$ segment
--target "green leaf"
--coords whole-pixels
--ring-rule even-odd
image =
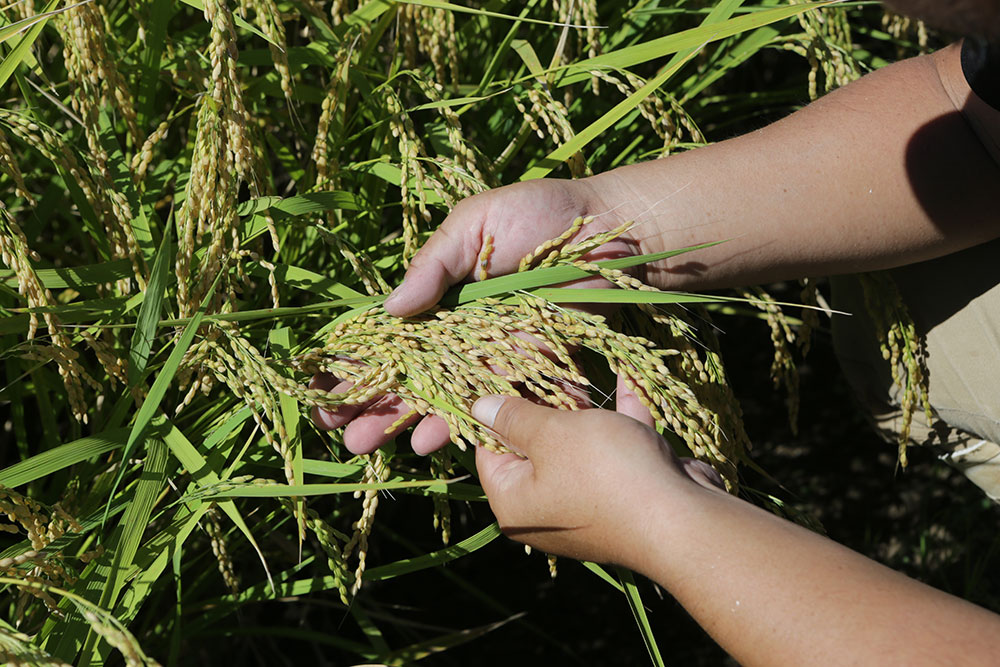
[[[70,287],[78,290],[84,288],[109,283],[132,276],[132,263],[127,259],[119,259],[98,264],[88,265],[71,268],[60,268],[38,269],[35,272],[43,286],[50,289],[58,289]],[[17,287],[17,279],[13,271],[0,269],[0,279],[12,286]]]
[[[207,485],[218,484],[221,480],[215,471],[209,466],[204,458],[187,438],[175,425],[164,419],[169,428],[164,438],[170,450],[177,459],[202,486]],[[273,583],[267,562],[256,540],[233,501],[224,501],[218,503],[219,508],[223,510],[247,539],[256,552],[261,562],[269,582]]]
[[[110,507],[110,503],[128,468],[125,462],[129,460],[139,440],[145,433],[166,394],[167,390],[175,375],[185,354],[190,346],[212,299],[219,280],[223,273],[220,271],[205,297],[197,312],[187,325],[153,384],[150,390],[138,411],[122,456],[122,463],[109,496],[109,503],[105,508]]]
[[[124,220],[121,224],[131,231],[141,251],[141,257],[136,257],[137,262],[144,271],[146,262],[152,258],[155,248],[148,221],[136,191],[131,170],[116,136],[112,119],[108,108],[102,108],[98,116],[98,139],[108,156],[106,168],[112,176],[115,188],[126,197],[133,218]]]
[[[615,580],[603,567],[595,563],[587,561],[579,561],[584,567],[620,592],[625,593],[625,589],[620,582]]]
[[[503,295],[513,292],[569,282],[589,277],[591,273],[572,266],[556,266],[500,276],[452,288],[440,301],[445,305],[458,305],[480,299]],[[611,269],[624,269],[673,257],[682,254],[717,245],[722,242],[710,242],[680,249],[594,262],[604,268]]]
[[[314,459],[304,459],[303,464],[305,473],[334,478],[339,478],[351,476],[359,473],[364,470],[366,466],[360,463],[356,464],[344,463]]]
[[[521,612],[505,619],[484,625],[434,637],[388,653],[384,658],[385,665],[391,667],[410,665],[415,661],[429,657],[478,638],[526,615],[528,612]]]
[[[168,224],[155,260],[143,302],[138,315],[136,327],[133,333],[129,354],[128,379],[130,387],[137,388],[146,369],[158,325],[168,278],[169,263],[172,259],[171,246],[171,231],[174,226]]]
[[[293,457],[291,484],[304,484],[302,443],[299,431],[300,412],[298,402],[291,396],[281,393],[278,397],[282,421],[284,425],[288,440],[284,445],[291,448]],[[286,359],[291,356],[294,343],[291,331],[287,326],[269,332],[269,339],[276,357]],[[294,497],[293,502],[294,511],[298,524],[299,550],[301,558],[302,543],[306,534],[306,517],[304,500],[300,497]]]
[[[624,48],[561,67],[567,74],[556,83],[560,87],[586,80],[590,75],[590,70],[603,68],[612,69],[624,69],[638,64],[647,62],[688,49],[698,48],[705,44],[720,40],[792,17],[814,9],[834,4],[837,0],[783,6],[744,15],[718,23],[708,24]]]
[[[541,77],[544,73],[544,69],[537,55],[529,42],[522,39],[514,39],[511,43],[511,47],[518,55],[527,67],[530,72],[537,77]]]
[[[326,191],[306,193],[287,198],[272,196],[259,197],[245,202],[238,207],[237,212],[240,217],[251,215],[267,210],[284,214],[288,216],[298,216],[318,212],[333,210],[360,210],[356,198],[351,193],[339,191]]]
[[[612,288],[604,289],[541,288],[530,291],[532,295],[537,296],[553,303],[608,303],[623,304],[627,303],[646,304],[700,303],[727,302],[734,299],[719,296],[674,292],[644,291]]]
[[[223,424],[213,431],[211,435],[203,442],[204,449],[209,450],[213,449],[250,418],[252,411],[248,406],[245,406],[238,411],[230,416]]]
[[[0,64],[0,90],[29,52],[31,46],[39,36],[44,26],[51,17],[71,8],[65,8],[59,11],[50,11],[58,4],[58,0],[51,0],[46,6],[42,15],[34,17],[36,21],[12,49]]]
[[[279,284],[310,292],[314,294],[328,298],[351,299],[364,299],[368,297],[345,285],[332,278],[303,268],[277,262],[274,266],[274,275]],[[249,267],[251,273],[263,277],[268,276],[268,270],[256,263],[252,263]]]
[[[170,20],[178,10],[177,4],[172,0],[152,0],[148,4],[149,17],[147,23],[145,45],[141,61],[141,78],[139,83],[136,109],[140,126],[152,126],[153,107],[156,95],[156,87],[161,71],[161,60],[166,43],[167,27]]]
[[[46,8],[45,13],[35,15],[5,26],[0,27],[0,43],[1,43],[21,32],[40,22],[91,1],[87,0],[76,4],[53,11],[48,11],[48,9],[58,3],[58,0],[53,0]]]
[[[435,552],[412,558],[404,559],[382,566],[367,569],[362,577],[364,581],[376,581],[389,579],[432,567],[451,561],[475,551],[490,543],[502,534],[498,524],[494,522],[477,533],[455,544]]]
[[[459,97],[444,99],[419,105],[410,109],[411,112],[460,106],[472,105],[499,95],[507,93],[510,89],[504,89],[488,95],[467,97]]]
[[[285,484],[245,485],[220,491],[209,496],[211,498],[233,498],[237,497],[270,498],[305,496],[316,496],[347,493],[353,493],[357,491],[436,487],[443,491],[447,482],[439,479],[417,480],[400,477],[396,477],[386,481],[374,483],[349,483],[303,484],[289,485]]]
[[[88,589],[104,584],[96,603],[107,610],[113,607],[124,584],[124,576],[131,568],[143,534],[147,528],[156,501],[166,483],[168,451],[162,440],[151,438],[147,447],[141,475],[136,485],[135,492],[95,569],[91,570],[88,580]],[[83,650],[83,655],[87,655],[87,645],[92,645],[92,660],[98,660],[96,653],[97,635],[91,632]]]
[[[122,447],[127,443],[128,429],[116,429],[96,435],[85,437],[43,452],[12,465],[0,471],[0,485],[10,488],[15,488],[50,475],[67,467]]]
[[[234,12],[232,16],[236,25],[249,31],[278,48],[282,49],[285,47],[274,42],[261,31]],[[194,8],[204,12],[204,5],[202,0],[182,0],[180,1]]]
[[[195,501],[178,511],[166,528],[152,538],[140,548],[133,560],[135,574],[130,579],[130,585],[123,594],[121,601],[115,610],[115,615],[124,622],[128,622],[135,617],[173,556],[177,553],[207,511],[213,506],[209,503]]]
[[[664,663],[643,605],[641,596],[635,583],[632,572],[625,568],[617,567],[616,571],[623,585],[628,602],[654,665],[658,667],[664,667]]]
[[[557,148],[535,165],[528,169],[521,177],[522,181],[545,177],[558,166],[581,150],[593,140],[605,132],[670,79],[697,52],[693,50],[683,58],[669,66],[635,92],[576,135],[569,141]]]
[[[535,24],[559,28],[567,27],[567,24],[500,13],[492,11],[477,9],[438,0],[397,0],[402,4],[409,4],[438,9],[443,9],[458,13],[463,13]],[[575,28],[584,28],[589,26],[581,24],[569,24],[568,27]],[[600,28],[604,26],[590,26]]]

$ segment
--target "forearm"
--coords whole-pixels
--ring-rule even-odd
[[[742,664],[876,664],[888,658],[892,664],[990,664],[1000,650],[1000,619],[985,610],[916,582],[812,532],[760,510],[732,496],[692,485],[681,499],[675,493],[653,504],[660,508],[653,518],[631,566],[666,587],[713,637]]]
[[[606,207],[623,206],[622,214],[640,221],[641,251],[652,252],[728,238],[728,243],[654,267],[648,277],[665,288],[700,288],[888,268],[957,251],[999,236],[995,195],[1000,169],[985,147],[983,135],[991,130],[992,110],[977,109],[978,133],[957,109],[965,105],[970,92],[960,70],[957,45],[937,53],[892,65],[830,94],[789,117],[751,134],[662,160],[617,169],[590,179]]]

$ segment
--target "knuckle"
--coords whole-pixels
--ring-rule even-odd
[[[518,426],[519,420],[514,417],[521,407],[520,403],[521,399],[509,398],[503,402],[494,419],[493,430],[502,435],[509,440],[515,440],[519,438]]]

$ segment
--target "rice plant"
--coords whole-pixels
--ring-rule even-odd
[[[599,231],[577,243],[564,234],[524,258],[518,274],[494,277],[484,248],[480,280],[452,290],[436,310],[406,321],[388,316],[380,305],[422,243],[458,201],[502,184],[551,176],[573,178],[703,145],[714,132],[769,107],[781,111],[803,101],[790,90],[762,100],[737,85],[743,64],[770,53],[802,55],[806,66],[796,85],[814,96],[884,62],[854,48],[848,10],[825,2],[638,2],[628,9],[583,2],[454,4],[435,1],[199,0],[17,1],[1,7],[0,228],[4,443],[0,488],[4,609],[0,624],[0,655],[13,664],[180,664],[219,627],[236,627],[251,603],[306,595],[344,606],[357,627],[326,639],[332,649],[361,660],[399,664],[488,631],[430,637],[410,646],[390,646],[365,611],[365,582],[384,581],[469,555],[501,535],[495,524],[455,530],[452,507],[483,501],[467,446],[500,447],[467,413],[480,393],[527,393],[567,410],[611,400],[610,371],[622,374],[678,449],[713,462],[735,493],[750,445],[718,351],[710,310],[730,298],[658,292],[627,271],[652,257],[605,259],[592,253],[628,227]],[[320,433],[308,419],[309,408],[360,403],[387,391],[401,396],[414,412],[390,427],[401,434],[418,413],[444,417],[455,445],[423,460],[398,444],[361,457],[348,453],[338,432]],[[368,551],[379,538],[378,508],[389,498],[403,504],[418,496],[431,497],[442,548],[412,558],[374,563]],[[589,291],[586,300],[622,305],[610,319],[568,307],[582,298],[560,284],[593,274],[609,280],[609,289]],[[794,386],[789,345],[795,338],[780,308],[764,306],[778,345],[775,372]],[[927,44],[923,29],[889,18],[886,48],[917,50]],[[318,371],[358,380],[352,390],[338,395],[308,387]],[[659,656],[634,583],[623,586],[654,657]],[[512,337],[527,332],[554,354]],[[575,233],[591,222],[566,220]]]

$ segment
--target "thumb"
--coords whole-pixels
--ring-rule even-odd
[[[655,420],[650,411],[640,400],[637,394],[631,389],[620,372],[617,377],[616,394],[616,411],[621,414],[631,417],[651,428],[655,428]]]
[[[472,415],[481,423],[491,429],[502,442],[515,452],[532,459],[539,446],[545,443],[559,442],[558,432],[566,430],[564,422],[572,413],[555,408],[541,406],[523,398],[500,395],[488,395],[478,399],[472,408]]]
[[[475,266],[481,246],[482,207],[471,200],[463,200],[454,210],[412,259],[403,281],[386,299],[384,306],[391,315],[399,317],[408,317],[424,311],[435,305],[450,286],[456,284],[470,274]]]

